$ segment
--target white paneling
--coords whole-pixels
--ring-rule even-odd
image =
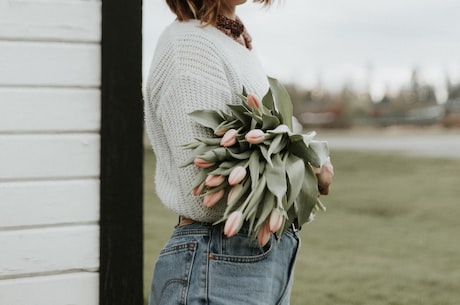
[[[63,86],[96,87],[100,86],[100,46],[96,44],[54,43],[30,42],[0,41],[0,85],[7,86]]]
[[[19,182],[0,183],[0,230],[10,227],[31,226],[47,225],[67,223],[95,222],[99,220],[99,180],[93,179],[86,180],[52,181]]]
[[[100,90],[96,89],[77,89],[47,88],[0,88],[0,132],[26,132],[73,131],[98,131],[100,127]]]
[[[80,177],[95,177],[99,176],[100,142],[100,136],[97,134],[62,134],[58,135],[0,135],[0,181],[5,181],[18,179],[53,178]]]
[[[97,305],[99,296],[98,290],[99,284],[99,278],[97,273],[82,272],[80,273],[74,273],[58,275],[4,280],[0,280],[0,304],[5,305]]]
[[[33,39],[87,41],[99,41],[101,36],[100,26],[101,20],[101,5],[99,1],[78,1],[44,0],[40,1],[34,0],[0,0],[0,39]]]
[[[0,243],[1,247],[0,256],[0,278],[4,277],[23,275],[58,272],[68,270],[88,270],[93,271],[99,268],[99,226],[95,225],[86,225],[84,226],[75,226],[25,230],[0,231]]]

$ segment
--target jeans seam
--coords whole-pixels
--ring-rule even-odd
[[[208,236],[209,234],[209,230],[205,229],[190,229],[186,230],[175,232],[171,235],[171,238],[183,236],[192,235],[201,235]]]
[[[188,303],[187,300],[188,293],[190,286],[191,277],[192,275],[195,258],[195,257],[197,254],[197,243],[193,243],[193,251],[191,259],[189,263],[188,269],[187,284],[183,292],[184,293],[182,297],[182,303],[185,305]],[[190,248],[192,248],[191,245]]]
[[[289,286],[291,282],[292,281],[295,263],[300,249],[300,245],[301,241],[299,235],[297,231],[292,231],[292,236],[296,242],[295,250],[292,255],[290,264],[289,265],[289,277],[279,299],[276,304],[278,305],[282,305],[281,303],[284,299],[286,295]]]

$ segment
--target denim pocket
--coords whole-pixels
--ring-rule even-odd
[[[152,283],[152,288],[150,300],[150,305],[173,305],[184,304],[187,296],[187,292],[189,285],[191,270],[194,260],[198,242],[192,241],[184,243],[173,244],[169,244],[162,250],[155,266],[154,277]]]
[[[297,241],[293,235],[287,232],[279,241],[272,235],[268,244],[262,248],[258,246],[257,242],[243,234],[229,238],[221,237],[222,253],[212,253],[209,258],[209,290],[208,294],[210,303],[240,305],[263,305],[276,304],[281,299],[288,286],[297,247]]]
[[[273,241],[273,234],[270,238],[269,242],[263,247],[259,246],[257,239],[253,239],[247,236],[248,235],[243,233],[239,233],[234,236],[229,238],[225,236],[222,236],[221,245],[222,253],[215,253],[211,254],[212,259],[230,262],[239,263],[246,263],[257,262],[263,260],[271,253]]]

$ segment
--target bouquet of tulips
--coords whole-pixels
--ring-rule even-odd
[[[226,196],[227,208],[220,222],[225,221],[224,232],[229,237],[235,235],[240,229],[244,222],[248,222],[250,235],[258,240],[260,245],[266,245],[272,232],[281,235],[295,220],[299,226],[308,221],[311,214],[324,207],[318,197],[318,187],[317,178],[311,166],[318,168],[330,160],[327,142],[313,140],[316,134],[314,131],[304,134],[292,132],[292,105],[289,95],[278,80],[268,77],[270,88],[262,99],[245,91],[239,94],[242,104],[227,104],[229,112],[210,110],[198,110],[190,113],[191,117],[202,126],[212,129],[214,137],[197,138],[183,147],[192,150],[191,158],[182,165],[187,166],[193,164],[200,169],[194,182],[192,194],[203,197],[203,204],[210,208]]]

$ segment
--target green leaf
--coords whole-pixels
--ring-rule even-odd
[[[185,144],[184,144],[180,146],[184,149],[194,149],[198,147],[203,143],[200,142],[195,140],[195,141]]]
[[[210,128],[214,130],[223,120],[224,119],[219,112],[212,110],[198,110],[191,112],[189,115],[198,123],[203,126]]]
[[[225,120],[221,122],[214,130],[215,133],[220,131],[224,132],[230,129],[235,128],[235,129],[240,127],[241,126],[241,122],[238,120],[233,120],[229,121]]]
[[[300,226],[307,222],[308,218],[317,202],[318,193],[317,180],[316,176],[311,168],[312,167],[306,167],[303,182],[303,184],[296,201],[297,203],[297,218]]]
[[[295,133],[293,133],[289,135],[289,141],[291,142],[302,141],[304,139],[303,135]]]
[[[268,150],[267,154],[270,159],[271,155],[280,151],[283,149],[286,143],[283,143],[283,138],[284,134],[278,134],[271,142],[269,147]]]
[[[279,205],[282,201],[282,197],[286,195],[287,189],[286,171],[285,166],[279,154],[275,154],[272,159],[273,167],[267,164],[265,168],[265,174],[267,182],[267,186],[270,191],[277,197]]]
[[[269,110],[274,110],[275,108],[274,103],[274,99],[272,95],[272,91],[269,89],[268,91],[262,99],[262,103],[264,107],[265,107]]]
[[[220,145],[221,138],[217,138],[213,137],[214,138],[204,137],[199,137],[201,138],[196,138],[197,141],[203,143],[207,145],[218,146]]]
[[[314,131],[312,131],[305,134],[302,134],[303,140],[306,144],[306,145],[310,145],[309,144],[313,139],[316,135],[316,132]]]
[[[192,183],[192,188],[191,186],[190,192],[195,188],[205,181],[208,175],[209,171],[205,169],[201,170],[199,170]]]
[[[312,141],[309,143],[309,147],[314,151],[317,156],[319,160],[319,166],[315,167],[320,167],[329,162],[329,150],[328,145],[326,141]]]
[[[208,162],[216,162],[217,160],[216,154],[215,154],[213,150],[207,150],[202,153],[198,155],[197,156],[197,157],[202,159]]]
[[[253,212],[254,214],[257,210],[257,206],[261,204],[263,197],[266,192],[266,183],[267,181],[264,175],[259,180],[257,185],[255,189],[252,189],[251,193],[249,194],[248,199],[247,205],[243,213],[246,217],[249,217]]]
[[[320,167],[321,162],[321,158],[317,155],[315,151],[304,143],[304,141],[297,141],[295,142],[290,142],[287,148],[288,151],[293,154],[304,160],[305,163],[316,167]]]
[[[219,147],[214,149],[213,148],[212,153],[215,155],[216,161],[222,161],[227,159],[227,149],[223,147]]]
[[[263,114],[262,117],[262,129],[264,130],[273,129],[279,126],[280,122],[278,118],[276,116],[272,115]]]
[[[260,166],[259,159],[259,152],[256,150],[254,150],[251,154],[249,160],[249,168],[250,176],[252,184],[251,188],[254,189],[259,179],[259,170],[260,172],[259,164]]]
[[[230,168],[222,167],[219,165],[220,166],[209,173],[209,174],[214,175],[219,175],[226,176],[230,175],[230,174],[233,169],[234,168]]]
[[[287,211],[294,202],[298,196],[302,187],[303,183],[303,179],[305,175],[305,164],[303,160],[291,154],[287,154],[286,161],[286,172],[288,179],[288,184],[287,199],[286,206],[284,207]]]
[[[243,93],[236,93],[237,96],[241,99],[242,103],[242,104],[247,106],[247,92],[246,94],[244,87],[243,89]]]
[[[233,116],[230,114],[220,110],[218,110],[219,115],[223,117],[224,121],[227,121],[228,122],[233,120]]]
[[[201,143],[197,148],[196,147],[190,155],[189,158],[179,165],[179,167],[185,167],[191,164],[193,164],[195,158],[199,155],[209,150],[209,147],[205,144]]]
[[[251,151],[249,150],[245,150],[247,151],[240,152],[239,149],[233,148],[226,148],[228,154],[232,157],[239,160],[244,160],[249,158],[250,157]]]
[[[282,118],[282,123],[286,124],[292,130],[292,124],[293,108],[291,100],[289,95],[287,91],[281,83],[276,79],[269,77],[268,76],[268,80],[270,85],[270,89],[272,93],[275,107],[280,114]]]
[[[251,118],[246,114],[248,111],[248,110],[244,105],[232,104],[227,104],[227,107],[231,110],[234,117],[241,121],[244,126],[248,126],[250,124],[250,120]]]
[[[245,97],[247,97],[247,91],[245,87],[243,85],[242,95]]]
[[[269,165],[273,166],[272,161],[269,155],[268,154],[268,150],[266,146],[264,145],[258,145],[259,148],[262,155]]]
[[[289,228],[296,218],[298,209],[297,206],[298,206],[297,202],[294,202],[289,209],[289,210],[286,211],[287,215],[287,219],[285,222],[283,227],[281,231],[283,233]]]
[[[288,134],[288,135],[292,134],[292,133],[289,127],[285,124],[280,124],[282,125],[278,125],[275,129],[269,130],[266,132],[273,134]]]
[[[266,192],[262,201],[264,204],[259,205],[259,208],[257,212],[257,218],[258,220],[255,226],[255,230],[259,231],[258,230],[264,222],[265,221],[266,221],[269,216],[271,212],[275,207],[276,203],[276,199],[274,195],[270,192]]]

